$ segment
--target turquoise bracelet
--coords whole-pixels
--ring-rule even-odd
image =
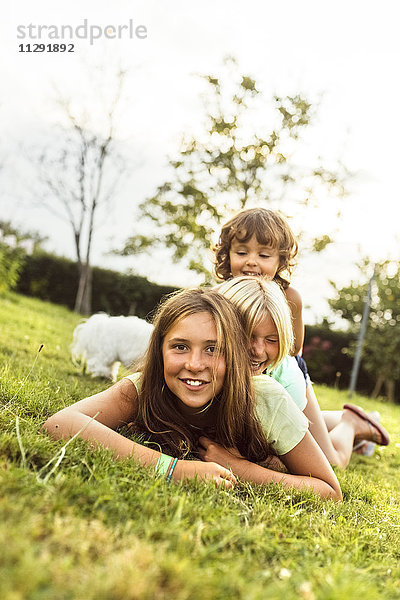
[[[172,464],[172,466],[169,472],[166,480],[168,484],[170,482],[172,475],[173,472],[175,467],[178,460],[178,458],[175,458]]]
[[[155,470],[157,475],[162,476],[166,475],[168,471],[168,469],[173,459],[174,458],[165,454],[161,453],[159,458],[157,462]]]

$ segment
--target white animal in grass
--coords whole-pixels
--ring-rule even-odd
[[[135,316],[126,317],[122,316],[112,317],[104,313],[93,315],[86,321],[75,328],[71,348],[73,362],[78,366],[86,365],[86,371],[91,373],[93,377],[97,376],[110,378],[112,381],[116,381],[118,370],[121,362],[128,368],[145,353],[153,328],[148,322]]]

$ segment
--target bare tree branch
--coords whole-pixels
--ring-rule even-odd
[[[91,253],[96,227],[96,219],[99,209],[109,202],[116,188],[115,183],[121,175],[123,169],[115,167],[112,159],[116,152],[113,146],[115,135],[115,123],[117,110],[121,100],[126,76],[126,72],[120,69],[117,74],[115,89],[107,107],[104,111],[103,134],[89,127],[88,112],[81,109],[80,114],[75,111],[72,101],[57,91],[56,103],[69,126],[57,129],[59,148],[43,150],[37,160],[37,169],[42,191],[39,202],[50,211],[69,224],[73,235],[76,257],[80,271],[80,275],[75,307],[76,312],[90,313],[91,283]],[[108,185],[110,177],[114,186]]]

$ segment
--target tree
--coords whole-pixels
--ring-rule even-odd
[[[238,210],[253,205],[263,205],[278,209],[290,195],[295,201],[290,208],[296,204],[302,208],[314,206],[322,188],[329,188],[330,192],[343,197],[345,192],[344,183],[348,173],[340,165],[336,171],[326,169],[320,164],[311,168],[300,166],[295,160],[295,151],[299,149],[302,135],[313,119],[314,112],[309,101],[300,95],[273,98],[274,106],[259,133],[255,133],[254,120],[259,114],[265,119],[267,107],[254,79],[247,75],[240,75],[235,60],[226,59],[223,77],[207,76],[206,119],[204,131],[198,136],[183,140],[177,157],[169,161],[171,178],[159,186],[154,196],[147,199],[139,206],[142,232],[145,220],[152,224],[153,234],[134,233],[127,241],[120,254],[126,255],[139,253],[155,246],[162,245],[173,249],[173,260],[187,259],[189,268],[209,277],[209,270],[205,264],[206,251],[213,246],[213,233],[219,229],[220,224]],[[326,234],[314,242],[314,250],[322,250],[332,239]]]
[[[79,268],[79,278],[74,311],[89,315],[91,307],[91,289],[92,285],[91,252],[97,217],[100,208],[107,206],[115,192],[117,181],[121,173],[121,158],[115,149],[115,123],[118,107],[120,103],[126,72],[119,70],[116,74],[113,86],[100,118],[90,120],[92,113],[97,114],[93,105],[89,111],[78,105],[71,99],[65,98],[58,92],[58,103],[65,125],[54,128],[57,134],[57,145],[45,148],[38,157],[39,177],[43,192],[39,195],[41,204],[69,224],[73,235],[75,253]]]
[[[15,288],[16,286],[22,269],[26,254],[31,253],[40,248],[45,239],[36,232],[23,232],[16,228],[8,221],[0,220],[0,292]]]
[[[371,396],[377,397],[385,383],[386,394],[392,402],[395,398],[395,383],[400,381],[400,355],[398,350],[400,346],[400,262],[386,261],[376,266],[376,272],[373,286],[369,320],[363,348],[363,365],[365,370],[375,378],[376,384]],[[359,329],[369,280],[373,268],[367,258],[360,266],[361,277],[365,279],[365,283],[351,282],[349,286],[338,289],[333,283],[336,293],[336,297],[328,301],[336,314],[348,322],[350,330],[354,332]]]

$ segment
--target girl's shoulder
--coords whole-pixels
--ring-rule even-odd
[[[252,376],[255,391],[256,409],[256,413],[264,430],[267,439],[279,456],[285,454],[294,448],[304,436],[308,428],[308,422],[305,416],[301,411],[281,384],[276,381],[267,375]]]
[[[284,290],[285,295],[289,304],[294,304],[297,308],[301,308],[302,306],[302,298],[299,292],[296,290],[291,286],[290,286]]]
[[[136,389],[138,394],[140,393],[142,378],[142,373],[140,372],[136,372],[132,374],[125,377],[124,379],[127,379],[131,381],[134,385]]]
[[[287,374],[289,378],[290,377],[300,375],[304,381],[304,376],[302,375],[295,357],[293,356],[285,356],[278,366],[274,368],[271,372],[267,372],[266,374],[271,375],[275,379],[280,382],[279,378],[275,376],[276,374],[283,375]]]
[[[254,375],[252,378],[254,389],[257,396],[262,394],[268,394],[269,398],[272,400],[280,401],[285,394],[286,393],[281,384],[280,384],[273,378],[268,374],[263,374],[259,375]]]
[[[302,414],[294,403],[290,395],[281,382],[270,375],[263,374],[261,375],[257,375],[252,377],[256,400],[256,405],[259,406],[265,404],[268,406],[268,410],[272,412],[283,410],[290,414],[294,413],[296,419],[299,413]]]
[[[283,360],[277,367],[270,372],[270,375],[284,387],[301,411],[303,411],[307,403],[306,396],[306,386],[303,374],[299,367],[295,357],[287,356]]]

